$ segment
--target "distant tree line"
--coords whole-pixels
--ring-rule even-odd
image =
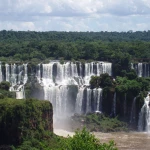
[[[63,31],[61,32],[53,31],[45,32],[27,31],[15,31],[11,30],[9,31],[4,30],[0,31],[0,41],[9,41],[7,42],[14,41],[29,41],[33,40],[44,41],[63,41],[67,42],[84,41],[90,42],[93,41],[100,41],[98,40],[110,42],[119,41],[127,41],[125,42],[132,41],[150,41],[150,30],[148,31],[140,31],[132,32],[131,30],[127,32],[109,32],[105,31],[97,32],[67,32]]]
[[[4,30],[0,32],[0,60],[3,61],[13,60],[18,61],[42,61],[48,59],[53,59],[76,60],[96,60],[94,61],[102,60],[115,62],[118,70],[120,66],[126,70],[131,60],[145,61],[149,62],[150,54],[150,31],[144,32],[139,31],[135,32],[94,32],[58,32],[54,31],[48,32],[21,31],[8,31]]]

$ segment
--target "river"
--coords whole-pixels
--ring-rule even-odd
[[[150,150],[150,134],[142,132],[120,132],[110,133],[94,132],[93,134],[98,138],[99,138],[102,143],[105,142],[107,142],[111,140],[114,140],[118,149],[121,150]],[[54,132],[56,134],[62,136],[67,137],[67,135],[73,136],[74,133],[59,129],[55,129]]]

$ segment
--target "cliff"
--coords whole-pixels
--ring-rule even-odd
[[[26,100],[6,99],[2,99],[4,100],[0,100],[0,145],[16,145],[20,144],[23,140],[25,138],[37,137],[39,135],[41,136],[45,131],[49,131],[53,132],[53,112],[52,105],[49,101],[32,99]]]

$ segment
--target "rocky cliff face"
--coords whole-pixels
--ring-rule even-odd
[[[50,131],[53,132],[53,113],[52,104],[48,101],[37,100],[33,99],[25,100],[5,99],[1,100],[0,101],[0,145],[16,145],[22,142],[23,138],[28,138],[32,137],[32,138],[36,137],[39,133],[42,135],[41,133],[46,131]]]

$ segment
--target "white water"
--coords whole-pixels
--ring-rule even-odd
[[[5,64],[6,76],[6,81],[10,82],[10,72],[9,65],[7,64]]]
[[[63,64],[61,64],[57,61],[53,61],[48,64],[44,64],[38,65],[38,68],[43,68],[42,73],[42,77],[41,75],[41,71],[42,70],[38,69],[36,74],[39,82],[43,87],[44,91],[44,99],[49,100],[51,101],[54,107],[54,111],[57,115],[60,114],[66,115],[69,113],[77,113],[79,114],[86,113],[102,109],[101,102],[101,94],[102,90],[97,88],[95,94],[92,95],[92,91],[89,87],[88,89],[90,79],[92,75],[99,75],[103,73],[108,73],[110,76],[112,73],[112,65],[111,63],[99,62],[94,62],[82,64],[78,62],[76,63],[70,62],[66,62]],[[71,87],[67,87],[71,85],[72,85],[77,88],[77,94],[76,91],[72,91],[74,89]],[[96,104],[96,107],[94,103],[94,110],[91,105],[95,100]],[[74,96],[76,97],[71,97],[69,90],[70,91],[71,90]],[[84,95],[84,91],[86,91],[86,95]],[[83,103],[85,107],[84,109],[83,107]],[[94,101],[91,100],[94,99]],[[68,108],[71,107],[71,109]]]
[[[147,96],[144,101],[144,104],[142,108],[141,107],[141,111],[139,115],[138,130],[141,131],[145,131],[150,133],[150,108],[148,104],[149,104],[149,96]]]
[[[5,81],[11,82],[9,83],[11,84],[10,91],[22,91],[19,93],[20,92],[16,93],[16,98],[19,99],[25,98],[24,90],[24,86],[27,82],[28,79],[27,64],[20,65],[12,64],[5,64]],[[2,74],[2,72],[0,69],[0,73]],[[2,80],[4,80],[3,77]]]
[[[148,63],[139,63],[135,64],[131,64],[131,68],[134,69],[135,69],[136,73],[137,73],[138,77],[149,77],[150,75],[150,64]]]
[[[143,68],[142,67],[142,63],[138,63],[138,76],[141,77],[142,77]]]
[[[93,90],[89,88],[89,82],[92,75],[99,75],[103,73],[108,73],[111,77],[112,71],[112,64],[107,62],[95,62],[85,63],[77,62],[73,63],[68,61],[61,65],[59,61],[52,61],[47,64],[38,64],[36,72],[37,81],[43,86],[44,96],[43,98],[52,102],[54,109],[54,113],[57,117],[61,115],[66,116],[74,114],[74,113],[83,114],[96,111],[102,111],[102,104],[101,106],[102,98],[102,89],[98,88]],[[24,91],[24,86],[27,82],[28,78],[28,73],[27,64],[17,65],[19,64],[5,64],[5,71],[3,80],[10,82],[11,86],[9,91]],[[19,99],[24,96],[24,93],[18,92],[15,97]],[[3,79],[1,74],[0,81]],[[2,74],[2,70],[0,72]]]
[[[86,109],[86,113],[92,112],[91,111],[91,91],[92,93],[91,89],[87,88],[87,95],[85,96],[87,96]]]
[[[23,82],[24,86],[27,82],[28,78],[27,65],[28,64],[23,64],[24,68],[24,73]],[[22,72],[21,70],[20,72]]]
[[[136,112],[135,113],[136,105],[136,97],[134,97],[132,105],[131,110],[130,123],[134,123],[135,122],[135,118]]]
[[[80,87],[79,90],[79,92],[78,92],[75,106],[75,112],[79,114],[82,114],[82,106],[83,98],[83,94],[85,87]]]
[[[22,91],[16,91],[16,99],[23,99],[24,97],[24,92]]]
[[[95,105],[94,106],[94,110],[99,111],[103,112],[102,111],[102,89],[100,88],[96,89],[93,89],[93,96],[94,100],[93,98]]]

